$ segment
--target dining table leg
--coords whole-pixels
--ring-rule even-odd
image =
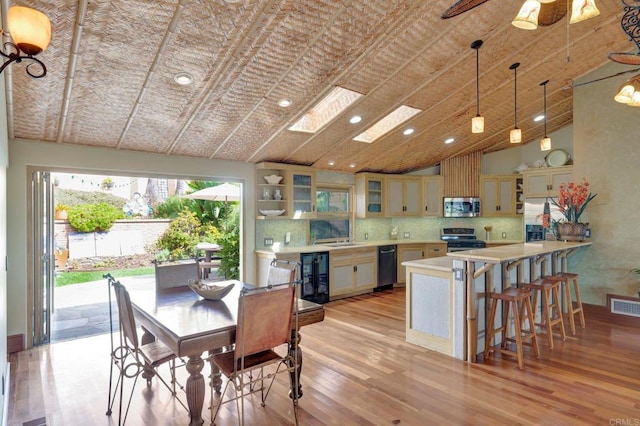
[[[211,371],[210,382],[210,386],[218,395],[221,391],[222,381],[221,373],[218,367],[213,361],[213,355],[214,355],[223,351],[223,348],[218,348],[220,349],[209,350],[209,362]]]
[[[297,399],[301,398],[303,395],[300,379],[302,366],[302,351],[299,345],[301,338],[300,332],[293,329],[291,333],[291,342],[289,346],[289,352],[290,358],[289,363],[291,388],[288,396],[293,399],[294,395],[295,387],[297,387]],[[295,361],[295,366],[294,363],[293,358]]]
[[[199,426],[203,425],[202,412],[205,393],[205,383],[203,375],[201,373],[204,366],[204,361],[200,355],[189,355],[189,358],[186,364],[186,369],[189,374],[186,383],[186,390],[187,402],[189,410],[190,420],[189,426]]]

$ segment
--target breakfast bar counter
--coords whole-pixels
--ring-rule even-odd
[[[406,338],[409,342],[475,363],[478,349],[484,347],[485,320],[489,306],[488,295],[494,291],[500,291],[512,285],[533,280],[541,276],[567,270],[567,257],[581,248],[589,246],[591,242],[572,242],[547,241],[543,242],[515,244],[447,253],[445,257],[402,262],[406,268],[407,300]]]

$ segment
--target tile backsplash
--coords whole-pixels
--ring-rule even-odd
[[[403,240],[406,232],[410,235],[410,240],[439,240],[441,227],[470,227],[475,229],[477,238],[486,241],[498,241],[503,240],[502,235],[506,235],[505,239],[510,241],[523,239],[523,226],[521,217],[495,218],[381,218],[371,219],[355,219],[353,237],[357,241],[365,241],[365,232],[368,237],[368,241],[390,240],[391,228],[397,226],[399,240]],[[309,229],[309,220],[256,220],[256,249],[267,249],[272,248],[264,245],[264,239],[273,239],[275,246],[279,245],[284,246],[285,235],[288,231],[292,237],[288,246],[304,246],[310,244]],[[492,230],[487,237],[484,226],[491,226]]]

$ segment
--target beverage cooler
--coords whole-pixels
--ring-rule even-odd
[[[325,303],[329,302],[329,252],[319,252],[317,253],[305,253],[301,254],[301,278],[302,282],[300,298],[317,303]]]

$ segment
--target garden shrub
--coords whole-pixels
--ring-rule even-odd
[[[160,251],[156,257],[156,260],[176,260],[197,256],[197,251],[196,246],[201,240],[203,228],[200,222],[194,213],[187,211],[181,211],[178,215],[170,224],[163,234],[159,238],[155,244]]]
[[[69,208],[68,215],[69,224],[77,231],[82,233],[97,232],[104,232],[110,230],[116,220],[124,218],[124,213],[119,209],[107,203],[98,203],[96,204],[82,204]]]

